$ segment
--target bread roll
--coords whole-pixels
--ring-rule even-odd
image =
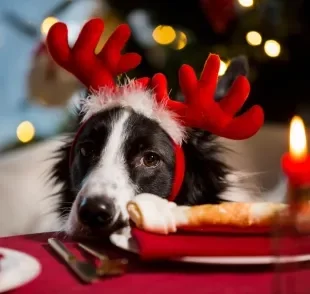
[[[137,227],[154,233],[165,234],[176,232],[178,228],[186,227],[188,228],[197,229],[205,227],[216,226],[222,227],[225,226],[233,227],[242,229],[254,227],[262,227],[271,226],[278,213],[285,212],[287,205],[278,203],[241,203],[227,202],[216,205],[209,204],[196,206],[178,206],[174,203],[168,201],[155,195],[149,194],[139,194],[133,201],[129,202],[127,207],[130,218],[136,225]]]

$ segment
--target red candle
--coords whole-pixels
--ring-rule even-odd
[[[310,187],[310,157],[308,153],[307,146],[306,130],[303,121],[300,117],[296,116],[291,120],[290,129],[289,152],[284,154],[282,158],[282,168],[288,179],[290,186],[294,188],[300,188],[308,186]]]

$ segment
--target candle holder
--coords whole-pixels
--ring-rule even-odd
[[[287,293],[308,293],[309,289],[300,289],[298,278],[298,271],[308,265],[309,265],[309,262],[299,263],[301,262],[281,263],[280,260],[283,256],[290,256],[292,257],[305,254],[303,246],[307,240],[305,239],[310,239],[310,215],[309,211],[310,191],[310,185],[294,186],[289,184],[287,190],[286,197],[288,205],[287,211],[283,214],[279,214],[276,220],[273,235],[274,241],[273,245],[274,253],[276,258],[275,263],[274,293],[280,294]]]
[[[310,293],[310,289],[300,289],[300,284],[298,281],[298,272],[302,265],[296,260],[298,255],[304,255],[310,251],[306,246],[309,245],[310,231],[310,210],[309,206],[310,196],[310,156],[308,153],[306,133],[305,127],[303,121],[299,116],[294,116],[290,125],[289,152],[283,155],[282,160],[282,168],[288,179],[288,184],[286,196],[286,201],[289,207],[284,214],[278,216],[275,222],[274,233],[274,252],[276,257],[275,266],[275,274],[274,293],[280,294],[281,293]],[[280,260],[282,257],[288,255],[291,257],[296,257],[295,263],[281,263]]]
[[[305,184],[307,185],[303,185],[296,187],[295,187],[292,185],[288,185],[287,193],[286,195],[286,199],[287,199],[289,204],[293,206],[297,204],[301,204],[304,202],[310,201],[310,184]]]

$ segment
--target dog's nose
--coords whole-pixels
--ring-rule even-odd
[[[91,228],[106,228],[114,224],[116,212],[116,208],[114,204],[110,199],[102,197],[82,197],[78,209],[78,216],[81,223]]]

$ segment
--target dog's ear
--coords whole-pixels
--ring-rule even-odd
[[[249,66],[247,57],[243,55],[241,55],[232,59],[225,73],[219,80],[217,87],[215,96],[215,100],[219,100],[225,95],[232,85],[235,79],[240,75],[248,76],[249,72]]]

